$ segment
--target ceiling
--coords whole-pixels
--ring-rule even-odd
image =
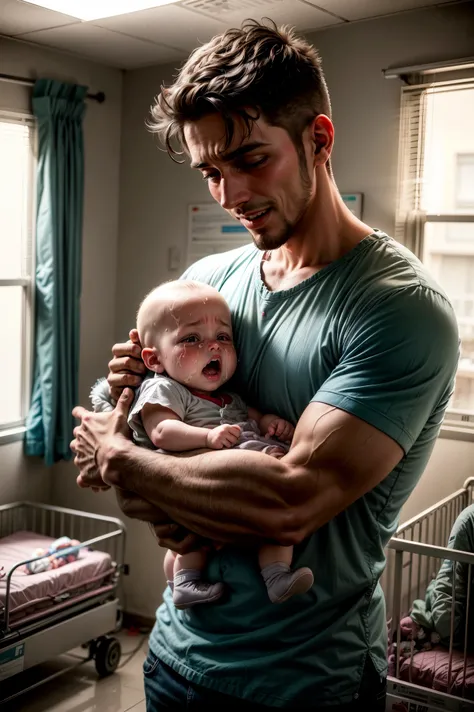
[[[278,24],[292,24],[297,30],[307,32],[362,20],[430,6],[451,4],[437,0],[182,0],[174,4],[89,22],[82,22],[72,17],[17,0],[0,0],[0,34],[76,54],[108,66],[124,69],[131,69],[185,59],[192,49],[229,27],[240,25],[244,19],[270,17]]]

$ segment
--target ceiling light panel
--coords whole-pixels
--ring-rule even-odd
[[[172,4],[179,0],[22,0],[28,4],[32,4],[86,21],[96,20],[102,18],[128,14],[146,9]]]

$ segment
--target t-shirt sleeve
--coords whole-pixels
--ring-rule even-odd
[[[128,422],[131,428],[137,436],[143,437],[143,426],[141,418],[141,411],[146,404],[155,404],[171,409],[183,421],[187,407],[186,399],[187,389],[176,382],[170,379],[163,377],[145,379],[137,394],[136,398],[129,415]]]
[[[394,439],[407,454],[432,414],[438,411],[440,422],[452,392],[459,354],[459,337],[455,315],[449,302],[441,293],[424,286],[414,287],[391,291],[390,295],[380,300],[353,319],[341,338],[340,361],[313,398],[312,402],[322,402],[342,409],[362,419]]]

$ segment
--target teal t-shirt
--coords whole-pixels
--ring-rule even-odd
[[[269,292],[261,278],[261,253],[253,245],[203,259],[189,269],[184,277],[208,283],[220,290],[230,305],[239,360],[233,389],[262,412],[274,412],[295,424],[309,403],[318,400],[358,416],[396,440],[406,455],[385,480],[294,549],[293,567],[311,566],[315,581],[311,591],[278,605],[270,603],[258,566],[256,553],[229,545],[212,555],[205,573],[209,581],[223,580],[229,594],[220,602],[177,611],[167,588],[150,641],[151,650],[186,679],[226,694],[273,707],[343,704],[351,701],[358,690],[367,652],[382,676],[387,669],[385,607],[379,579],[385,564],[384,548],[396,528],[400,509],[414,488],[428,461],[452,390],[458,355],[458,334],[454,312],[448,300],[420,263],[408,250],[381,232],[375,232],[338,260],[289,290]]]

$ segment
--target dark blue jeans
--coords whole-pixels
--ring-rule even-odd
[[[191,683],[178,674],[149,651],[144,666],[146,705],[146,712],[159,712],[166,710],[185,712],[212,712],[217,709],[226,712],[269,712],[277,708],[260,705],[219,693],[210,689]],[[381,679],[370,661],[365,670],[359,698],[346,705],[322,708],[315,705],[302,708],[300,704],[294,707],[282,708],[303,712],[316,712],[323,709],[327,712],[385,712],[386,681]]]

